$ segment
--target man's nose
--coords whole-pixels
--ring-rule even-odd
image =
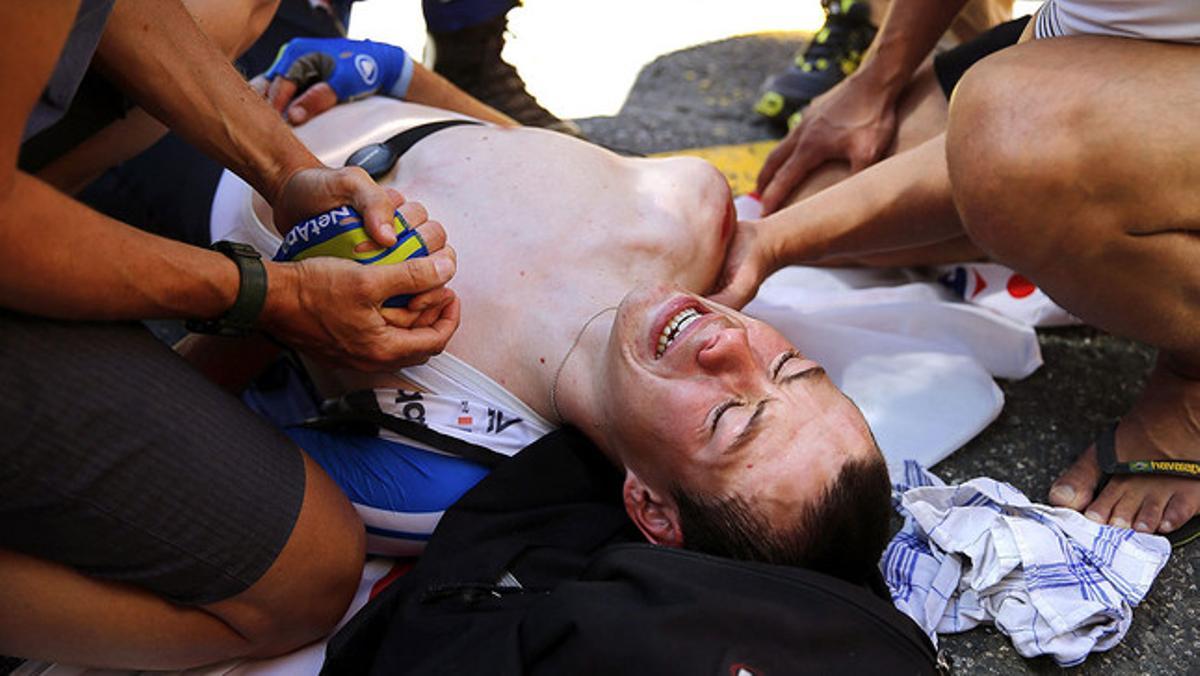
[[[697,360],[702,368],[714,374],[752,374],[753,359],[746,331],[740,327],[729,327],[722,329],[713,335],[697,354]]]

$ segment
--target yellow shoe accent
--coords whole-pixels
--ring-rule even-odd
[[[777,92],[769,91],[763,94],[754,107],[755,112],[769,118],[774,118],[780,115],[785,105],[785,98]]]
[[[790,131],[800,124],[803,119],[802,111],[797,111],[788,117],[787,124],[787,129]]]

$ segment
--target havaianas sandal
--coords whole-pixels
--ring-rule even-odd
[[[1138,460],[1120,463],[1116,458],[1115,443],[1116,424],[1103,431],[1096,440],[1097,461],[1102,477],[1096,488],[1097,495],[1114,475],[1128,475],[1168,476],[1200,480],[1200,461],[1184,460]],[[1195,540],[1200,537],[1200,515],[1197,515],[1171,533],[1163,534],[1171,543],[1174,548],[1179,548]]]

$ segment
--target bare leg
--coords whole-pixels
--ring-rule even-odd
[[[780,260],[795,264],[892,266],[901,265],[928,265],[982,258],[981,252],[964,236],[951,196],[945,160],[943,132],[945,128],[947,105],[929,63],[922,67],[900,102],[898,133],[887,158],[851,177],[845,164],[830,163],[820,168],[801,186],[796,202],[761,221],[762,229],[793,233],[785,238]]]
[[[306,457],[306,491],[297,524],[278,558],[258,582],[235,597],[203,607],[179,607],[135,587],[90,578],[63,566],[0,549],[0,588],[5,590],[5,603],[0,605],[0,653],[98,667],[149,669],[182,669],[236,657],[277,655],[310,642],[329,631],[345,611],[357,587],[362,565],[365,535],[360,521],[343,495],[323,471]]]
[[[1073,314],[1101,328],[1153,344],[1160,349],[1159,365],[1139,401],[1118,426],[1116,445],[1119,460],[1200,458],[1200,246],[1200,164],[1200,133],[1195,125],[1195,112],[1200,106],[1200,51],[1196,47],[1106,38],[1072,38],[1030,42],[1004,51],[976,65],[956,90],[947,137],[949,170],[955,200],[968,233],[990,256],[1021,271]],[[1096,497],[1094,491],[1100,477],[1092,447],[1054,484],[1050,502],[1084,511],[1097,521],[1169,533],[1200,511],[1200,482],[1182,479],[1116,478]]]
[[[134,108],[123,118],[112,123],[38,171],[38,177],[70,195],[77,192],[108,169],[141,153],[160,139],[166,132],[166,127],[140,108]],[[231,60],[248,49],[268,25],[276,10],[279,0],[184,0],[184,4],[202,29]]]

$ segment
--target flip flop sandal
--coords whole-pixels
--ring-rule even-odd
[[[1096,489],[1098,494],[1114,475],[1139,475],[1179,477],[1200,480],[1200,461],[1182,460],[1138,460],[1126,462],[1119,462],[1116,457],[1115,446],[1115,437],[1116,425],[1114,424],[1102,433],[1096,440],[1097,461],[1103,476]],[[1200,537],[1200,515],[1197,515],[1171,533],[1164,534],[1176,550]]]

